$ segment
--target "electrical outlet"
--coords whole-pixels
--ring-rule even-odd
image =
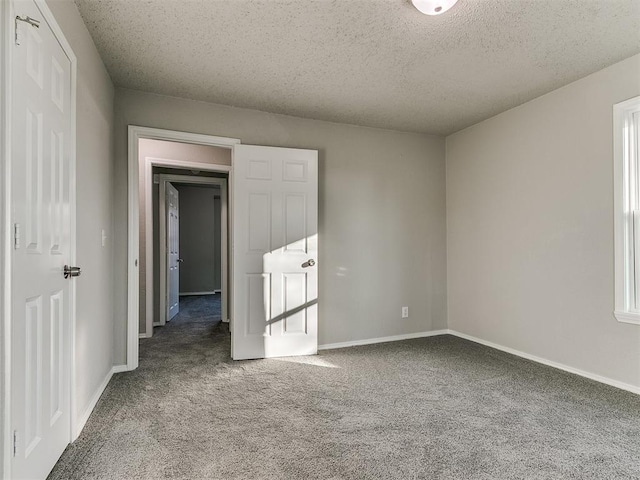
[[[401,311],[402,317],[403,318],[408,318],[409,316],[409,307],[407,306],[403,306]]]

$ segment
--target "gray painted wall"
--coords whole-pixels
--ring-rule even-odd
[[[219,223],[220,213],[215,211],[216,207],[220,208],[220,202],[215,202],[215,196],[220,197],[220,189],[211,187],[175,184],[179,192],[180,240],[180,257],[184,260],[180,266],[180,293],[211,292],[220,289],[220,285],[215,281],[220,278],[219,268],[220,248],[221,242],[219,226],[216,226],[216,217]]]
[[[115,347],[116,361],[124,361],[126,350],[126,305],[127,193],[127,125],[131,124],[239,138],[243,143],[319,150],[320,165],[319,180],[319,340],[322,344],[446,328],[445,161],[444,139],[439,137],[315,121],[122,89],[116,89],[116,230],[117,243],[116,270],[117,288],[115,302],[118,335]],[[402,320],[399,311],[404,304],[410,307],[410,318]]]
[[[640,56],[635,56],[530,102],[448,137],[447,142],[448,298],[450,328],[492,342],[635,386],[640,386],[640,326],[617,322],[613,316],[614,300],[612,105],[640,94]]]
[[[74,3],[69,0],[47,0],[51,9],[78,59],[77,86],[77,262],[82,268],[82,276],[77,279],[76,372],[76,413],[82,415],[114,363],[114,308],[113,304],[114,286],[113,199],[114,91],[113,85]],[[106,234],[106,245],[102,247],[101,236],[102,228]],[[124,364],[124,357],[119,357],[115,363]]]

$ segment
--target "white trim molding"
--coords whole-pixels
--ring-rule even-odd
[[[11,2],[0,2],[0,20],[2,25],[0,43],[1,48],[0,55],[0,81],[1,93],[0,103],[4,106],[0,111],[1,116],[0,147],[0,296],[0,326],[2,330],[0,337],[2,341],[2,357],[0,361],[2,366],[2,396],[1,400],[2,408],[2,427],[0,444],[2,448],[2,468],[0,472],[0,478],[10,478],[12,453],[11,444],[11,411],[10,407],[11,393],[10,387],[11,377],[11,273],[11,239],[10,235],[11,227],[11,172],[10,168],[11,112],[10,57],[11,33]]]
[[[529,360],[561,370],[611,386],[640,395],[640,386],[636,386],[595,374],[540,357],[520,351],[491,342],[466,334],[453,330],[448,330],[448,334],[467,340],[498,350]]]
[[[614,311],[614,315],[619,322],[633,324],[640,325],[640,313],[620,311]]]
[[[382,343],[399,341],[411,339],[428,337],[448,334],[449,330],[443,329],[445,330],[438,330],[397,335],[359,340],[354,340],[350,341],[327,344],[318,345],[318,350],[324,350],[346,348],[350,347]]]
[[[614,193],[614,261],[615,283],[615,306],[614,315],[618,321],[640,325],[640,153],[640,96],[613,105],[613,135]]]
[[[127,275],[128,280],[127,295],[127,370],[135,370],[138,365],[139,341],[139,271],[138,267],[140,247],[139,236],[139,156],[138,147],[140,139],[152,139],[221,147],[233,150],[233,146],[240,143],[239,139],[167,130],[141,126],[129,125],[128,130],[128,251],[127,256],[128,260]],[[206,171],[219,171],[229,174],[229,190],[231,190],[231,174],[229,166],[190,162],[178,162],[169,160],[164,163],[156,159],[159,164],[186,169],[192,169]]]

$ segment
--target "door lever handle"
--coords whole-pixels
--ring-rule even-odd
[[[64,278],[67,279],[71,277],[77,277],[81,275],[81,268],[79,267],[71,267],[65,264],[63,272],[64,274]]]
[[[315,264],[316,263],[315,260],[311,259],[310,259],[303,263],[302,263],[301,267],[304,268],[313,267]]]

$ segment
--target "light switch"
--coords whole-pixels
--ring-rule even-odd
[[[106,240],[107,238],[106,233],[104,229],[102,229],[101,234],[101,241],[102,247],[105,247],[106,245]]]

